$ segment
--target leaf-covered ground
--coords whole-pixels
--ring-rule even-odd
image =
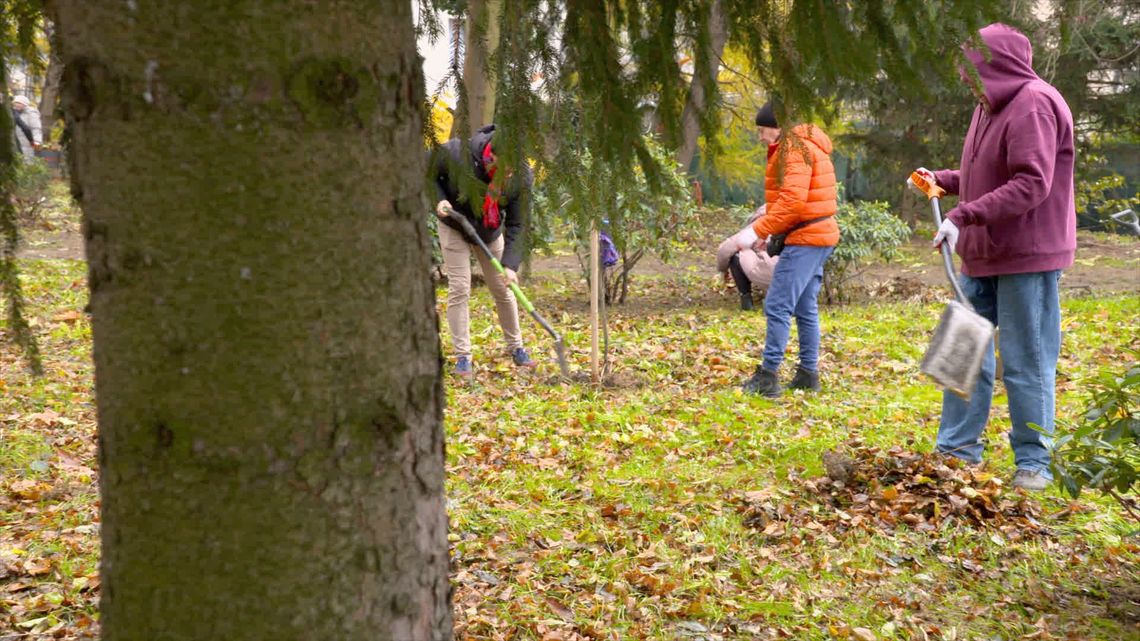
[[[1053,492],[1029,498],[1009,489],[1008,414],[999,398],[990,430],[988,464],[980,470],[964,469],[929,456],[939,412],[939,393],[917,373],[917,363],[939,313],[942,292],[897,279],[873,289],[875,303],[824,308],[823,393],[793,393],[775,402],[743,396],[736,387],[754,368],[763,333],[763,316],[734,310],[735,298],[706,273],[691,269],[639,279],[629,305],[609,312],[613,374],[608,387],[557,383],[549,358],[538,373],[519,374],[503,352],[486,290],[479,287],[473,307],[477,373],[470,386],[448,378],[447,447],[456,632],[459,639],[1140,639],[1140,543],[1118,506],[1087,496],[1074,503]],[[42,380],[28,377],[6,335],[0,337],[0,639],[88,638],[97,633],[98,504],[90,336],[81,262],[24,260],[25,280],[48,371]],[[1082,384],[1104,367],[1118,367],[1126,346],[1140,347],[1140,297],[1135,292],[1093,296],[1070,292],[1064,302],[1064,343],[1059,380],[1059,415],[1075,419],[1083,405]],[[587,369],[589,343],[582,286],[573,275],[544,275],[525,284],[538,306],[566,333],[574,369]],[[840,483],[827,478],[821,455],[834,450],[850,474]],[[535,352],[544,352],[550,341],[527,320],[525,335]]]

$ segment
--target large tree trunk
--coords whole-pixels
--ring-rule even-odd
[[[440,363],[422,188],[422,75],[407,1],[335,2],[240,0],[169,3],[56,0],[53,6],[65,67],[63,109],[73,129],[72,186],[83,207],[93,320],[102,500],[102,614],[104,640],[437,640],[450,638]]]
[[[463,72],[464,94],[466,101],[466,113],[468,120],[468,135],[473,135],[477,130],[493,121],[495,108],[495,87],[489,68],[490,59],[497,47],[499,36],[499,17],[501,13],[501,0],[468,0],[465,59]]]
[[[721,0],[712,0],[708,25],[709,55],[706,59],[695,58],[693,75],[689,92],[681,117],[681,142],[676,155],[677,162],[685,172],[689,170],[696,153],[701,130],[700,123],[700,114],[706,107],[707,98],[705,88],[708,84],[717,82],[720,63],[727,40],[727,24]]]

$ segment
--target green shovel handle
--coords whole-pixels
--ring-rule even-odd
[[[485,243],[479,236],[471,223],[462,215],[458,213],[452,208],[448,206],[449,217],[459,222],[466,235],[477,243],[499,273],[505,277],[505,268],[493,254]],[[517,284],[512,282],[509,285],[517,300],[523,307],[525,311],[531,314],[535,314],[535,308]]]
[[[569,377],[569,370],[565,353],[565,345],[562,337],[535,308],[516,283],[511,282],[509,286],[518,301],[530,316],[534,318],[553,339],[560,369],[563,377]],[[472,224],[463,216],[454,211],[454,209],[448,206],[449,217],[457,221],[469,239],[478,244],[480,248],[489,259],[497,271],[505,277],[505,270],[503,266],[490,250],[486,244],[478,235]]]
[[[517,284],[510,281],[509,286],[517,300],[523,307],[525,311],[532,314],[535,312],[535,308]],[[499,272],[505,277],[505,269],[498,260],[491,256],[492,263]]]

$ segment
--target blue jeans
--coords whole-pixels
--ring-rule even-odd
[[[977,311],[1000,328],[1000,347],[1012,426],[1009,437],[1017,468],[1034,471],[1051,478],[1049,449],[1054,428],[1056,367],[1060,348],[1060,312],[1058,286],[1061,271],[1052,271],[974,278],[964,275],[960,277],[961,287]],[[969,404],[951,392],[944,392],[942,416],[937,438],[937,450],[973,462],[980,462],[984,447],[981,440],[988,418],[994,387],[995,358],[992,343],[983,361],[981,373]],[[1030,424],[1039,426],[1046,434],[1033,429]]]
[[[764,303],[767,325],[762,368],[775,373],[782,362],[790,331],[792,316],[796,319],[799,341],[799,366],[814,373],[817,369],[820,338],[818,311],[818,296],[823,276],[823,267],[834,248],[813,246],[787,245],[780,255]]]

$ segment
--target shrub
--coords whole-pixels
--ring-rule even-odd
[[[37,159],[30,162],[17,162],[14,166],[12,200],[16,213],[17,220],[23,224],[33,223],[40,218],[40,214],[47,206],[49,202],[49,197],[48,193],[51,182],[51,172],[45,163]]]
[[[910,229],[904,222],[891,212],[889,204],[881,201],[862,201],[855,203],[845,201],[840,204],[836,215],[840,230],[840,241],[826,265],[824,280],[825,295],[828,302],[845,299],[843,288],[853,278],[861,273],[860,266],[865,265],[876,257],[892,261],[900,255],[898,250],[910,237]]]
[[[643,141],[653,163],[662,170],[648,177],[640,164],[629,173],[609,164],[595,161],[588,152],[566,151],[556,158],[535,193],[535,210],[548,218],[557,216],[573,230],[579,260],[583,270],[588,271],[588,242],[591,225],[602,220],[602,228],[611,236],[620,257],[619,265],[606,270],[605,294],[607,302],[624,302],[633,268],[649,251],[668,260],[670,245],[680,224],[688,222],[693,210],[689,181],[666,150],[649,137]]]
[[[1056,481],[1064,491],[1076,499],[1084,489],[1095,490],[1111,496],[1123,505],[1133,518],[1140,521],[1140,515],[1127,496],[1140,493],[1140,351],[1132,351],[1133,361],[1120,374],[1104,373],[1093,383],[1090,401],[1081,423],[1073,425],[1061,423],[1063,433],[1056,440],[1053,447],[1052,468]]]

